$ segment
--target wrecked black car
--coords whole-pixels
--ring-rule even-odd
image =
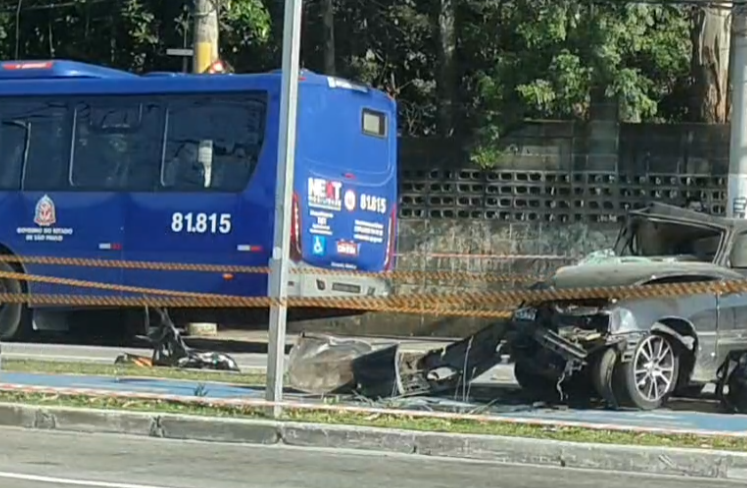
[[[707,383],[716,382],[719,369],[734,351],[747,350],[747,293],[721,295],[708,294],[628,299],[578,300],[524,303],[513,312],[508,340],[515,362],[514,375],[523,389],[539,392],[555,392],[600,397],[613,405],[649,410],[660,407],[673,394],[698,392]],[[719,217],[677,207],[657,203],[630,213],[620,232],[614,249],[593,254],[575,265],[563,267],[535,287],[557,289],[582,287],[645,286],[657,284],[744,279],[747,274],[747,221]]]

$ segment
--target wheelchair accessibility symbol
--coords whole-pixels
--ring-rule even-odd
[[[326,245],[326,237],[322,236],[313,236],[313,242],[312,251],[314,255],[321,256],[325,255]]]

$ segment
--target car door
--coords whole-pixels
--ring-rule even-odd
[[[730,351],[747,349],[747,291],[743,291],[720,295],[720,316],[718,336],[719,352],[719,358],[722,362],[728,355]],[[747,231],[742,231],[735,234],[730,234],[728,239],[730,243],[726,254],[728,258],[722,263],[738,272],[747,273]]]

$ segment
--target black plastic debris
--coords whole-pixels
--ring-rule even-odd
[[[229,354],[207,351],[199,351],[191,348],[187,345],[165,309],[156,308],[156,325],[150,326],[150,310],[146,309],[146,319],[148,323],[148,337],[153,345],[153,353],[151,357],[128,354],[122,354],[116,358],[115,364],[130,364],[143,367],[171,367],[187,369],[204,369],[239,372],[240,370],[236,361]]]
[[[723,409],[730,413],[747,413],[747,352],[741,351],[732,351],[719,369],[718,374],[718,381],[716,387],[716,395],[720,402]]]

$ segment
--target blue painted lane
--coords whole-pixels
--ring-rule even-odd
[[[174,395],[188,397],[200,396],[209,398],[224,399],[240,399],[263,398],[265,389],[258,389],[247,386],[218,383],[205,383],[189,381],[143,378],[122,378],[99,376],[58,375],[3,372],[0,376],[0,383],[39,387],[77,389],[89,389],[111,391],[121,391],[160,395]]]

